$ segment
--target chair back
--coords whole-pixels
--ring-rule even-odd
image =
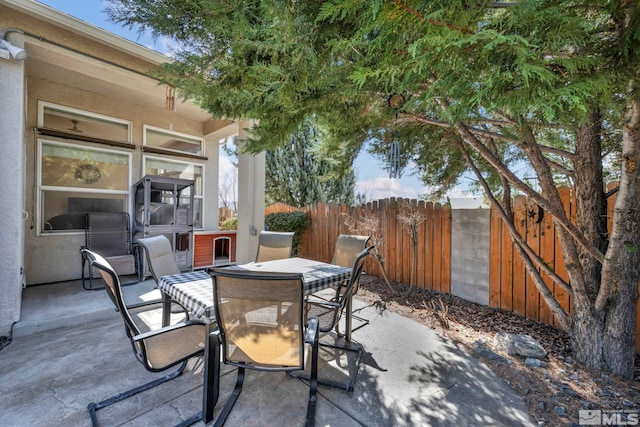
[[[347,267],[351,267],[367,244],[371,236],[349,235],[340,234],[337,239],[331,264]]]
[[[336,291],[337,292],[334,306],[319,306],[315,307],[311,306],[307,307],[306,314],[308,318],[316,316],[319,318],[319,328],[320,332],[329,332],[337,325],[351,295],[355,294],[358,285],[359,279],[363,269],[365,259],[373,248],[373,246],[367,246],[357,256],[353,264],[351,275],[346,285],[338,287]]]
[[[158,283],[159,279],[166,275],[179,274],[181,271],[177,264],[170,240],[164,234],[159,236],[137,239],[137,241],[144,249],[151,272],[154,279]]]
[[[237,270],[226,270],[222,268],[213,270],[212,275],[214,282],[214,300],[220,337],[222,344],[224,363],[261,370],[295,370],[304,368],[303,278],[302,274],[252,272]]]
[[[136,324],[130,314],[128,308],[125,303],[120,282],[117,274],[111,265],[100,255],[87,249],[82,249],[83,254],[89,259],[90,266],[99,272],[105,284],[105,289],[107,294],[124,321],[127,337],[131,338],[142,333]],[[136,345],[132,342],[134,352],[139,361],[143,362],[145,349],[141,345]]]
[[[278,259],[282,259],[291,257],[294,233],[292,232],[281,232],[261,231],[259,237],[258,251],[256,258],[256,262],[263,262]]]
[[[122,255],[128,255],[132,253],[131,236],[129,218],[128,212],[112,212],[108,213],[86,213],[85,236],[85,245],[88,249],[98,252],[106,257],[110,257]]]

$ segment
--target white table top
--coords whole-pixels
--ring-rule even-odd
[[[203,318],[211,322],[215,321],[215,313],[213,299],[213,280],[206,271],[195,271],[160,277],[158,285],[160,290],[174,300],[182,304],[196,317]],[[302,273],[304,277],[304,294],[308,295],[327,288],[334,284],[350,279],[352,269],[302,258],[288,258],[278,260],[257,263],[253,262],[247,264],[224,267],[224,269],[240,269],[252,271]]]

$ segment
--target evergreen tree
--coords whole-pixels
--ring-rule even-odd
[[[541,295],[559,323],[570,333],[575,359],[589,367],[608,370],[628,378],[633,376],[640,251],[640,3],[628,0],[516,0],[512,1],[420,0],[302,0],[298,1],[258,0],[229,2],[216,0],[111,0],[110,16],[117,22],[150,28],[158,35],[167,35],[183,43],[183,49],[157,76],[176,85],[184,96],[192,98],[217,117],[255,118],[259,123],[246,147],[256,152],[284,145],[306,117],[313,117],[329,134],[322,147],[346,166],[366,141],[372,139],[383,152],[390,137],[401,144],[401,162],[416,161],[428,181],[434,178],[443,186],[453,185],[464,170],[472,171],[510,230],[513,241]],[[554,219],[570,280],[565,281],[520,238],[512,225],[511,191],[524,193]],[[603,183],[604,164],[613,164],[620,181],[609,234],[606,230],[606,196]],[[573,215],[566,213],[556,186],[559,177],[573,184],[577,201]],[[572,311],[562,308],[542,274],[571,297]],[[536,178],[529,182],[513,171],[521,164]]]
[[[300,207],[319,202],[332,202],[350,205],[354,203],[355,174],[351,168],[336,171],[334,167],[335,161],[321,152],[322,138],[323,132],[310,120],[305,120],[298,129],[291,137],[289,145],[266,151],[265,198],[267,204],[282,202],[293,206]]]

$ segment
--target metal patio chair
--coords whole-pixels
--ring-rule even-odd
[[[353,263],[351,276],[346,285],[337,287],[335,296],[330,300],[319,299],[314,296],[308,297],[305,303],[305,315],[307,319],[315,318],[319,318],[319,332],[323,334],[328,333],[335,329],[337,336],[336,343],[342,337],[337,327],[342,317],[344,312],[348,307],[354,289],[362,272],[365,259],[369,254],[373,247],[369,246],[364,248],[355,259]],[[344,344],[329,343],[321,341],[319,345],[326,347],[330,347],[338,350],[342,349],[356,354],[356,359],[349,371],[349,380],[345,383],[332,380],[325,378],[318,378],[318,383],[344,389],[348,391],[352,391],[356,378],[360,361],[363,351],[362,345],[354,342],[345,340]],[[307,379],[306,374],[290,373],[290,375]],[[352,325],[347,325],[348,329]]]
[[[149,330],[148,325],[142,320],[150,311],[161,309],[163,305],[157,301],[145,302],[133,305],[127,305],[124,300],[121,285],[116,272],[103,257],[87,249],[82,249],[83,254],[87,259],[91,267],[96,269],[102,277],[107,294],[124,321],[125,331],[130,341],[136,359],[150,372],[157,372],[164,371],[177,365],[176,370],[162,377],[96,403],[89,403],[88,408],[93,426],[98,426],[97,411],[135,395],[179,376],[184,370],[189,359],[203,355],[205,347],[205,341],[207,333],[207,325],[201,321],[189,320],[185,309],[184,320],[162,328]],[[201,412],[178,424],[182,426],[188,426],[202,419]]]
[[[331,264],[347,267],[351,267],[361,252],[366,246],[370,239],[370,236],[360,235],[350,235],[340,234],[337,238],[332,259]]]
[[[152,275],[157,285],[160,278],[166,275],[180,274],[181,270],[177,264],[170,240],[165,235],[152,236],[154,237],[141,238],[136,241],[142,248],[146,254],[146,258]]]
[[[81,249],[85,248],[103,255],[119,276],[137,274],[137,281],[141,280],[141,269],[137,269],[137,249],[132,243],[129,216],[126,212],[92,213],[86,213],[85,232],[85,244]],[[95,269],[89,268],[85,275],[88,259],[82,254],[82,285],[85,290],[98,290],[104,288],[93,288],[93,278],[100,275]],[[88,274],[88,285],[86,280]]]
[[[287,372],[305,369],[305,344],[311,344],[311,365],[310,386],[305,425],[314,426],[316,406],[318,349],[318,319],[310,319],[305,328],[303,321],[303,313],[304,283],[302,274],[278,273],[260,273],[237,270],[213,269],[212,274],[214,282],[214,298],[218,328],[217,335],[222,348],[223,362],[239,368],[235,387],[214,425],[223,426],[242,389],[246,369]],[[218,392],[219,384],[217,377],[214,387],[214,394]]]
[[[261,231],[259,237],[258,251],[256,258],[256,262],[263,262],[272,260],[288,258],[291,257],[293,244],[294,232],[281,232]]]
[[[331,263],[337,265],[344,267],[352,267],[363,249],[364,250],[370,240],[370,236],[362,235],[350,235],[340,234],[336,241],[334,252]],[[336,300],[348,284],[348,280],[332,288],[337,292],[333,299]],[[357,330],[369,324],[369,320],[359,316],[353,315],[352,317],[358,320],[360,323],[353,331]],[[357,293],[359,285],[358,279],[353,286],[352,292],[352,296]],[[339,334],[338,325],[336,325],[336,333]]]

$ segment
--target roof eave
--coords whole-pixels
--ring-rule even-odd
[[[143,59],[157,65],[170,61],[169,57],[144,46],[131,41],[64,13],[41,3],[31,0],[2,0],[1,3],[11,8],[34,17],[56,25],[61,28],[101,43],[108,46]]]

